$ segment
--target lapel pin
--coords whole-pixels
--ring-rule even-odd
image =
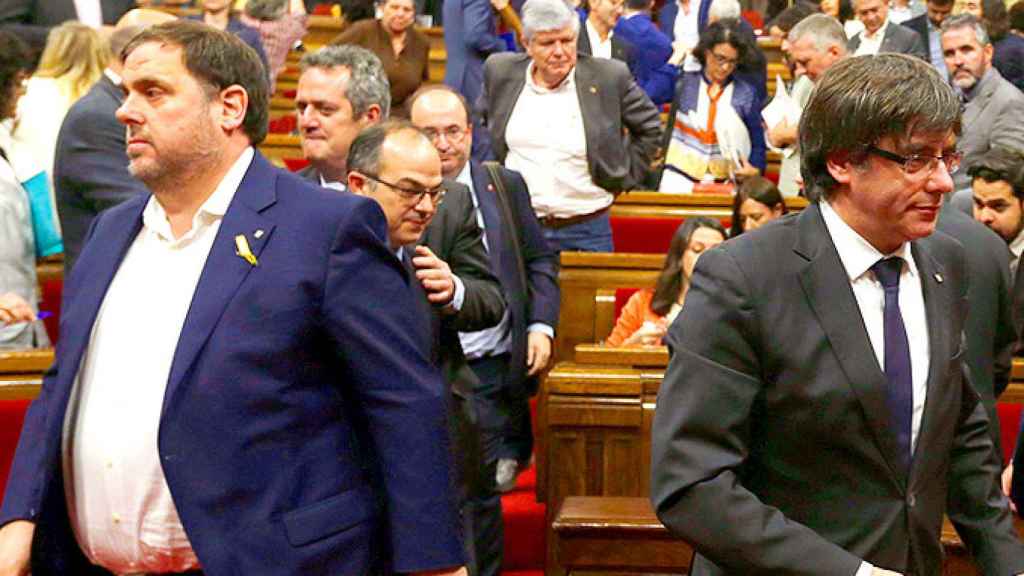
[[[236,254],[248,262],[251,266],[257,266],[258,262],[255,256],[252,252],[245,236],[241,234],[235,236]]]
[[[934,276],[935,280],[939,283],[941,283],[943,282],[943,278],[941,274],[937,273],[935,273]]]
[[[260,239],[264,234],[264,230],[260,229],[257,229],[254,233],[254,238],[256,239]]]
[[[598,91],[596,86],[591,86],[590,88],[590,92],[593,94],[597,94]]]

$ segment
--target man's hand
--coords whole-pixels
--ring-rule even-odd
[[[464,567],[460,567],[456,569],[433,571],[427,571],[412,573],[409,576],[468,576],[468,570]]]
[[[36,318],[35,314],[29,303],[15,293],[5,293],[0,295],[0,324],[11,324],[23,322],[33,322]]]
[[[26,521],[14,521],[0,528],[0,576],[23,576],[29,574],[31,546],[35,527],[34,523]]]
[[[541,372],[547,365],[551,356],[552,344],[551,339],[548,335],[541,332],[532,331],[528,333],[527,352],[527,356],[528,376],[533,376]]]
[[[427,295],[428,300],[434,305],[443,306],[451,303],[455,293],[454,277],[448,264],[439,258],[426,246],[417,246],[412,262],[416,270],[416,276]]]
[[[1002,488],[1005,495],[1009,498],[1011,493],[1012,481],[1014,467],[1013,460],[1011,459],[1002,474]],[[1010,507],[1013,512],[1017,512],[1017,507],[1011,498],[1010,503]]]
[[[768,140],[771,145],[777,148],[782,148],[795,143],[798,135],[797,131],[798,127],[790,124],[785,118],[774,126],[767,130],[766,135]]]

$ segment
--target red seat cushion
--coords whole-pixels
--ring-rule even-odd
[[[617,288],[615,294],[615,299],[614,316],[617,320],[621,314],[623,308],[633,294],[637,292],[640,288]]]
[[[663,254],[667,253],[674,232],[682,222],[683,218],[661,218],[612,216],[610,219],[616,252],[648,253]]]
[[[1024,410],[1024,404],[1016,403],[1003,403],[1001,402],[997,404],[997,415],[999,420],[1003,458],[1004,462],[1008,462],[1013,456],[1017,440],[1021,417]]]
[[[284,158],[283,160],[285,165],[287,169],[293,172],[296,172],[303,169],[309,164],[308,160],[301,158]]]
[[[31,401],[27,400],[5,400],[0,402],[0,502],[4,491],[26,411]]]
[[[47,333],[52,345],[56,345],[59,333],[59,325],[61,306],[63,279],[62,276],[45,280],[41,283],[41,290],[42,296],[39,305],[40,312],[45,312],[43,320]]]

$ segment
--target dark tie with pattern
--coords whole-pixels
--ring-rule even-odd
[[[871,268],[884,289],[885,296],[884,313],[884,371],[889,385],[886,397],[892,424],[900,453],[900,461],[904,471],[909,470],[912,451],[911,446],[911,438],[913,399],[913,387],[909,344],[899,304],[899,283],[903,262],[903,258],[893,257],[878,261]]]

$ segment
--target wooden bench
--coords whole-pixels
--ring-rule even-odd
[[[38,395],[43,375],[54,362],[54,349],[32,349],[30,350],[20,350],[0,351],[0,401],[9,400],[31,399]]]
[[[641,497],[576,497],[565,498],[552,523],[553,546],[558,570],[568,574],[625,572],[629,573],[688,574],[694,553],[693,548],[686,542],[671,535],[657,518],[648,499]],[[966,548],[947,518],[942,526],[941,541],[947,556],[941,573],[945,576],[971,576],[979,574]],[[1018,534],[1024,539],[1024,521],[1015,516],[1014,521]]]
[[[567,498],[562,504],[552,523],[554,538],[553,545],[557,566],[567,574],[620,572],[633,573],[689,574],[694,552],[690,545],[670,534],[656,517],[648,500],[636,497],[576,497]]]

